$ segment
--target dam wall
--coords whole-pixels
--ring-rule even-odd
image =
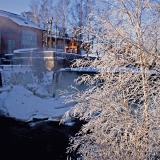
[[[73,60],[74,60],[81,57],[80,55],[76,54],[71,54],[63,52],[49,51],[29,51],[25,52],[15,52],[13,55],[13,65],[30,65],[32,69],[32,70],[41,71],[53,71],[55,72],[61,68],[65,68],[70,66]]]
[[[22,85],[27,87],[29,85],[38,85],[42,87],[53,97],[59,97],[60,92],[64,90],[67,90],[69,94],[70,93],[74,90],[70,88],[72,87],[71,86],[75,87],[79,90],[81,91],[86,89],[87,88],[86,84],[82,84],[78,85],[76,84],[75,79],[79,77],[78,76],[85,74],[90,74],[90,75],[94,74],[94,72],[74,71],[69,68],[68,69],[66,68],[61,69],[55,72],[53,71],[41,71],[33,70],[32,66],[26,65],[3,65],[5,66],[0,66],[0,71],[2,78],[2,84],[5,85]]]
[[[66,90],[71,93],[71,88],[68,86],[73,86],[78,88],[79,90],[83,90],[87,87],[86,86],[85,84],[78,85],[75,83],[75,79],[80,75],[85,74],[93,74],[89,71],[85,72],[78,70],[73,70],[69,68],[72,63],[76,59],[82,58],[82,56],[78,54],[68,53],[55,51],[51,51],[21,50],[15,50],[13,56],[13,60],[12,58],[13,64],[11,65],[0,65],[0,73],[1,71],[3,85],[22,85],[26,86],[30,84],[35,84],[39,85],[45,89],[45,90],[54,97],[58,97],[61,90]]]

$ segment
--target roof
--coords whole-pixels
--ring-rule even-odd
[[[0,16],[8,18],[13,21],[17,24],[21,26],[24,26],[34,28],[42,30],[41,29],[41,28],[36,25],[32,22],[20,15],[5,11],[1,10],[0,11]]]
[[[62,39],[71,40],[72,37],[75,41],[82,42],[82,40],[74,37],[74,39],[71,35],[71,37],[66,37],[65,35],[65,37],[61,35],[60,36],[58,35],[52,34],[52,38]],[[47,35],[47,34],[44,34],[45,38]],[[50,38],[50,34],[48,34],[48,38],[49,36]],[[44,31],[46,31],[45,29]]]

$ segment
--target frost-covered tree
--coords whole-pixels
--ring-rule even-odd
[[[67,27],[68,25],[68,17],[69,9],[68,11],[69,8],[70,0],[59,0],[57,4],[57,8],[59,8],[57,10],[59,17],[60,22],[59,22],[61,29],[61,35],[65,36]]]
[[[82,34],[83,34],[82,32],[83,28],[87,26],[89,18],[89,14],[90,14],[92,10],[92,6],[94,2],[94,0],[76,0],[75,3],[73,3],[70,9],[70,23],[72,31],[74,37],[78,37],[78,38],[82,39]]]
[[[53,0],[41,0],[40,8],[39,13],[39,17],[40,15],[41,22],[45,22],[45,23],[50,20],[51,17],[53,17]]]
[[[160,27],[159,6],[158,1],[142,0],[99,0],[98,4],[90,15],[90,34],[93,38],[94,43],[90,50],[92,52],[97,53],[98,57],[94,59],[78,59],[71,67],[85,67],[99,70],[93,75],[85,74],[79,77],[76,81],[78,84],[85,83],[88,87],[86,90],[82,91],[75,89],[71,95],[68,95],[68,102],[74,101],[76,104],[65,116],[71,115],[87,122],[82,128],[76,136],[70,139],[71,146],[67,150],[72,151],[77,150],[78,153],[82,155],[85,160],[96,160],[117,159],[121,160],[128,159],[139,160],[160,158],[160,73]]]
[[[57,12],[59,19],[60,35],[63,36],[63,44],[64,48],[66,46],[65,39],[65,38],[67,35],[68,22],[69,10],[70,0],[59,0],[57,4]]]
[[[53,33],[55,36],[55,45],[54,43],[55,50],[57,47],[57,35],[59,35],[60,31],[60,27],[59,26],[60,20],[58,11],[58,7],[56,4],[53,8],[53,16],[54,14],[53,23]]]
[[[44,24],[47,25],[47,20],[48,22],[53,15],[53,0],[42,0],[40,1],[36,0],[32,0],[30,4],[30,10],[25,12],[22,12],[21,14],[28,19],[37,25],[43,28],[44,28]]]
[[[38,26],[40,26],[40,16],[39,15],[40,5],[39,1],[35,0],[32,0],[29,6],[30,6],[30,11],[25,11],[20,14],[34,23]]]

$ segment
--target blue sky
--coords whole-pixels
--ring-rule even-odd
[[[13,12],[14,13],[19,14],[24,11],[28,11],[29,9],[29,5],[31,1],[32,0],[0,0],[0,10],[4,10],[9,12]]]
[[[30,9],[29,5],[31,2],[31,0],[0,0],[0,10],[3,10],[14,13],[19,14],[24,11],[28,11]],[[56,3],[58,0],[54,0],[52,1]]]

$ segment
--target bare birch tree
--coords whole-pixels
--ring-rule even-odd
[[[54,25],[53,29],[54,28],[53,32],[55,36],[55,49],[57,49],[57,37],[59,34],[59,27],[60,29],[59,25],[60,21],[58,10],[58,6],[56,4],[53,8],[53,27]]]
[[[58,11],[60,21],[60,25],[62,29],[62,34],[65,34],[66,32],[68,17],[68,12],[70,1],[71,0],[59,0],[57,4],[57,9],[58,7],[57,13]]]
[[[30,6],[30,11],[25,11],[20,14],[25,17],[34,23],[38,26],[40,26],[40,15],[39,17],[40,4],[38,0],[32,0],[29,6]]]
[[[40,8],[39,13],[39,17],[40,15],[41,22],[45,22],[45,23],[53,16],[52,12],[53,13],[52,9],[53,11],[53,0],[41,0]]]
[[[49,21],[49,19],[53,16],[52,12],[53,8],[53,0],[42,0],[40,1],[36,0],[32,0],[30,6],[30,11],[25,12],[21,13],[23,16],[27,18],[34,23],[39,26],[43,28],[44,23],[46,25],[47,25],[47,21]]]
[[[87,122],[76,136],[70,139],[71,146],[67,149],[70,151],[77,150],[85,160],[96,160],[116,159],[121,160],[128,159],[139,160],[160,158],[160,84],[160,42],[160,20],[158,8],[160,4],[147,0],[99,0],[97,8],[90,15],[90,32],[91,36],[94,36],[94,42],[92,52],[97,52],[100,56],[99,58],[86,60],[80,59],[75,62],[71,67],[80,67],[95,68],[99,71],[94,76],[92,75],[85,74],[79,77],[76,81],[79,84],[84,83],[89,87],[83,91],[77,91],[76,88],[72,95],[68,95],[68,102],[74,101],[78,103],[66,114],[66,116],[71,115]]]
[[[59,25],[61,28],[61,35],[63,36],[64,40],[64,47],[65,45],[65,39],[67,32],[68,22],[69,8],[70,0],[59,0],[57,4],[58,9],[57,9],[59,17]]]
[[[78,38],[82,39],[83,33],[83,31],[82,33],[84,27],[87,28],[88,31],[89,29],[88,30],[89,26],[88,28],[89,20],[89,15],[91,12],[94,4],[94,0],[78,0],[76,1],[74,2],[76,3],[73,3],[70,10],[71,10],[70,13],[70,25],[72,26],[72,30],[74,37],[80,37]],[[86,31],[85,33],[87,33]]]

